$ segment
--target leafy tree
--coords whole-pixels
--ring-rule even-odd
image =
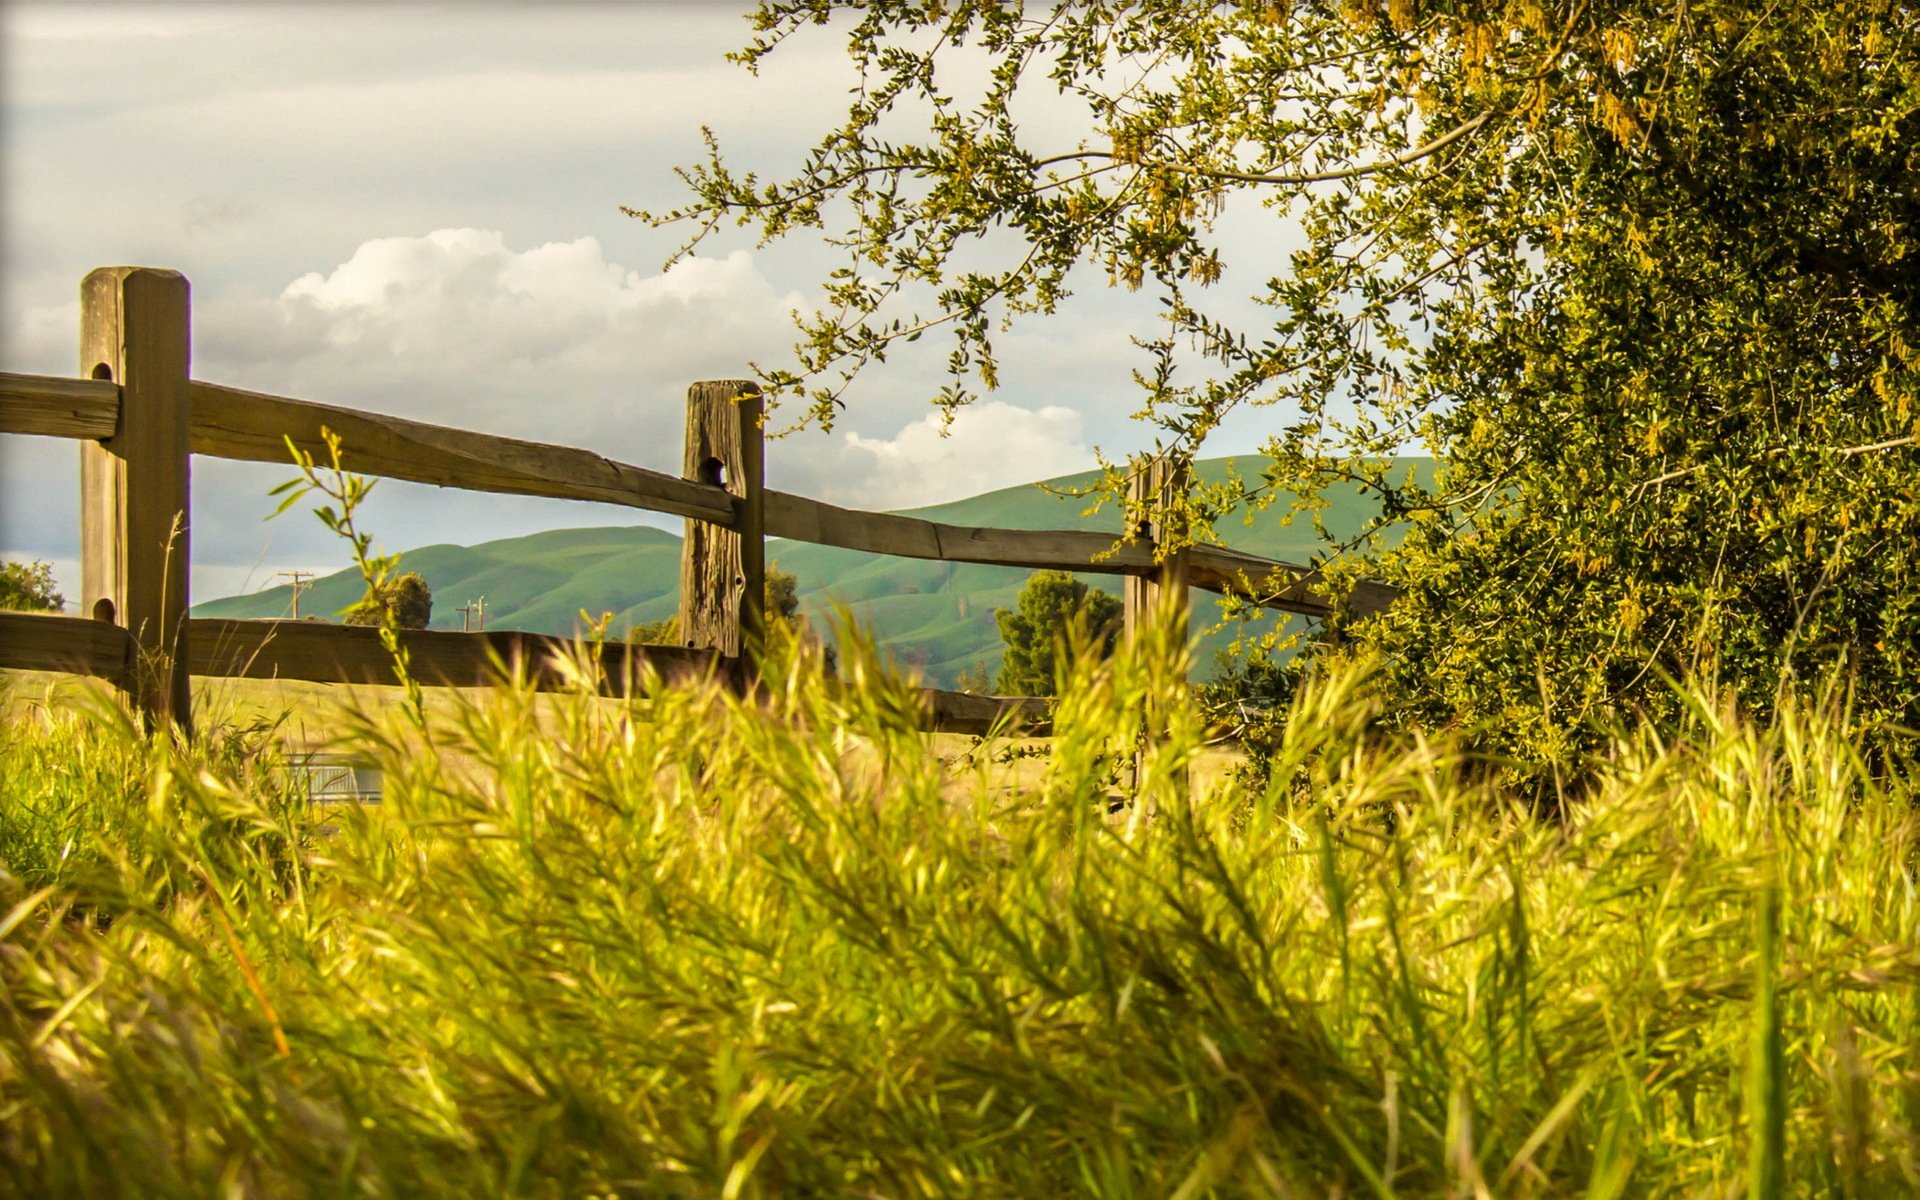
[[[779,568],[777,562],[767,564],[764,588],[764,610],[770,618],[794,628],[799,620],[800,599],[798,593],[796,576]]]
[[[55,587],[50,564],[36,560],[30,563],[12,562],[0,563],[0,610],[35,612],[62,612],[66,601]]]
[[[1112,651],[1120,632],[1121,602],[1104,590],[1094,589],[1068,572],[1040,571],[1031,575],[1017,598],[1015,609],[997,609],[995,615],[1006,650],[994,689],[1002,695],[1046,696],[1055,694],[1058,651],[1076,628],[1093,636],[1104,654]]]
[[[1403,603],[1348,632],[1383,651],[1407,711],[1483,727],[1498,748],[1538,763],[1569,760],[1590,718],[1664,704],[1658,670],[1716,662],[1747,704],[1764,710],[1783,682],[1845,667],[1863,719],[1920,722],[1920,410],[1920,9],[1873,0],[1784,5],[1754,0],[1304,0],[1288,3],[895,4],[765,0],[741,61],[750,68],[817,25],[843,34],[861,83],[848,115],[786,179],[740,173],[719,152],[686,173],[694,198],[673,214],[707,232],[738,220],[771,237],[818,229],[846,252],[789,368],[761,374],[829,423],[861,368],[929,332],[950,338],[948,408],[997,383],[992,334],[1006,321],[1049,312],[1088,281],[1151,291],[1158,315],[1141,331],[1144,414],[1176,452],[1191,452],[1236,408],[1274,405],[1270,463],[1248,491],[1309,516],[1330,483],[1357,483],[1377,496],[1380,516],[1343,572],[1379,574],[1407,589]],[[1390,456],[1421,441],[1446,464],[1435,480],[1395,476]],[[1196,531],[1236,498],[1215,491],[1194,497]]]
[[[351,625],[381,625],[384,613],[391,613],[395,626],[406,629],[426,629],[430,623],[432,604],[431,591],[423,577],[416,572],[408,572],[380,582],[344,615],[344,623]]]
[[[669,617],[657,621],[641,622],[630,627],[625,639],[628,643],[644,645],[677,645],[679,642],[677,617]]]

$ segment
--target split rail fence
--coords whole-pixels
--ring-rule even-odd
[[[297,679],[333,683],[392,683],[392,664],[374,629],[308,621],[189,619],[191,456],[287,463],[287,441],[326,462],[325,428],[340,438],[343,468],[361,474],[470,490],[596,501],[684,517],[679,646],[606,644],[598,648],[609,692],[638,691],[649,665],[664,679],[716,675],[743,686],[753,675],[753,638],[763,598],[766,538],[773,537],[911,558],[1124,575],[1128,631],[1170,612],[1183,622],[1189,586],[1229,594],[1278,610],[1324,617],[1333,612],[1311,569],[1206,545],[1158,557],[1152,519],[1122,545],[1105,532],[977,528],[843,508],[764,488],[761,392],[751,381],[698,382],[689,387],[684,469],[678,477],[611,460],[587,450],[527,441],[232,388],[191,378],[189,285],[179,272],[114,266],[91,271],[82,284],[81,379],[0,373],[0,432],[78,439],[82,463],[81,616],[0,612],[0,668],[76,672],[112,681],[150,721],[189,729],[191,676]],[[465,632],[401,631],[416,679],[445,687],[496,683],[503,663],[545,688],[571,686],[558,662],[579,649],[573,639],[510,631]],[[925,689],[924,728],[974,734],[1005,726],[1046,733],[1045,701]],[[1165,461],[1141,462],[1131,496],[1143,512],[1159,512],[1185,479]],[[1364,583],[1345,599],[1351,610],[1370,611],[1392,601],[1392,590]]]

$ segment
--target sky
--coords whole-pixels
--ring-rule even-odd
[[[794,310],[810,310],[833,257],[804,236],[760,248],[744,230],[663,271],[685,229],[648,227],[619,208],[669,209],[689,198],[672,168],[700,162],[702,124],[743,167],[785,175],[844,110],[854,75],[832,30],[788,43],[753,76],[723,57],[748,39],[744,1],[657,0],[652,3],[224,4],[0,4],[0,370],[70,376],[77,371],[79,281],[94,266],[141,265],[179,269],[193,288],[193,376],[259,391],[591,449],[618,460],[678,473],[686,384],[790,361]],[[835,428],[788,434],[767,447],[769,486],[856,508],[892,509],[936,503],[1081,469],[1152,445],[1152,432],[1128,420],[1138,405],[1124,296],[1092,294],[1049,320],[1001,337],[1003,387],[944,428],[930,404],[945,348],[928,343],[858,381]],[[194,459],[191,590],[200,600],[275,585],[284,570],[336,571],[349,563],[344,546],[302,510],[264,521],[290,468]],[[386,551],[584,525],[681,524],[629,508],[445,490],[387,480],[377,486],[364,520]],[[0,558],[48,560],[68,597],[78,595],[78,448],[70,441],[0,436]],[[1207,453],[1252,452],[1262,437],[1257,418],[1216,432]]]

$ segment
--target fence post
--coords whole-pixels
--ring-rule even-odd
[[[761,388],[750,380],[699,381],[689,387],[683,478],[724,487],[733,498],[733,529],[690,518],[686,523],[681,572],[679,614],[681,641],[689,648],[710,648],[740,658],[748,679],[753,676],[755,643],[761,631],[765,588],[763,408]]]
[[[1187,552],[1184,547],[1164,557],[1152,573],[1125,576],[1123,609],[1126,639],[1133,640],[1153,621],[1171,622],[1164,632],[1171,646],[1184,648],[1189,632],[1190,590],[1186,574]],[[1155,457],[1134,459],[1128,483],[1128,513],[1137,514],[1134,534],[1157,548],[1185,532],[1184,502],[1188,479],[1186,463]],[[1136,790],[1142,778],[1147,744],[1165,738],[1164,698],[1150,697],[1143,719],[1143,743],[1135,752],[1133,776]],[[1184,789],[1187,779],[1182,771],[1177,782]]]
[[[1183,501],[1187,485],[1187,465],[1158,457],[1134,459],[1128,483],[1128,512],[1139,516],[1134,534],[1158,548],[1172,534],[1184,534],[1184,528],[1173,528],[1169,522],[1182,519],[1178,505]],[[1168,631],[1176,645],[1183,644],[1187,636],[1190,589],[1186,579],[1187,552],[1184,548],[1166,557],[1152,573],[1124,577],[1124,615],[1126,635],[1130,640],[1148,621],[1160,619],[1161,605],[1166,603],[1176,626]]]
[[[133,635],[138,654],[123,685],[151,730],[169,721],[191,733],[186,612],[189,606],[190,422],[190,324],[188,280],[176,271],[138,267],[112,267],[93,270],[82,283],[81,372],[86,377],[113,381],[122,391],[115,435],[82,445],[82,605],[93,617],[118,623]]]

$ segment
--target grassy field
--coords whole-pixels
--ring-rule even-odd
[[[112,704],[15,686],[0,747],[0,1183],[12,1195],[1052,1196],[1907,1196],[1920,1188],[1920,825],[1907,769],[1867,774],[1833,713],[1808,703],[1759,728],[1700,695],[1681,727],[1626,731],[1560,820],[1522,810],[1448,740],[1382,735],[1363,672],[1328,679],[1295,711],[1270,787],[1250,793],[1222,774],[1191,790],[1176,784],[1205,735],[1182,706],[1124,808],[1107,802],[1144,698],[1171,694],[1178,665],[1151,650],[1083,671],[1064,700],[1052,752],[1011,782],[913,732],[907,691],[854,650],[834,691],[798,660],[756,705],[701,690],[630,702],[497,691],[435,694],[422,721],[377,696],[329,697],[328,733],[384,770],[385,804],[314,809],[284,766],[282,726],[234,715],[185,751],[141,737]]]

